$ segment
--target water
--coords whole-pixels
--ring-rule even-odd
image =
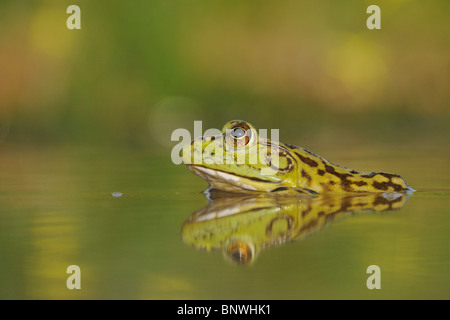
[[[89,148],[41,148],[4,146],[1,151],[0,166],[0,299],[326,299],[330,298],[343,299],[450,299],[450,293],[450,194],[449,151],[431,150],[418,156],[413,149],[393,150],[376,150],[362,154],[342,153],[330,150],[330,160],[362,171],[379,170],[400,173],[417,192],[404,201],[403,207],[397,210],[358,212],[340,215],[298,238],[279,237],[262,245],[246,264],[234,264],[223,249],[204,250],[190,242],[186,225],[201,214],[197,212],[208,205],[208,200],[202,192],[208,185],[183,167],[172,165],[169,154],[156,155],[142,151]],[[81,272],[81,290],[69,290],[65,282],[70,275],[66,271],[69,265],[79,265]],[[366,268],[371,265],[379,265],[381,272],[381,289],[368,290]],[[240,233],[240,239],[262,234],[257,230],[266,224],[249,223],[250,227]],[[289,224],[278,220],[271,225],[275,234],[282,235]],[[216,225],[216,233],[225,233],[234,220],[230,219]],[[243,229],[250,215],[241,215],[238,225]],[[257,217],[255,221],[271,217],[269,210]],[[197,228],[198,233],[205,232],[206,228]],[[257,243],[265,243],[263,234]]]

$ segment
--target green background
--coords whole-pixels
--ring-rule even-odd
[[[311,141],[349,143],[391,142],[397,145],[409,142],[444,143],[448,140],[450,75],[448,1],[378,1],[381,11],[381,30],[369,30],[366,26],[368,1],[135,1],[2,1],[0,5],[0,75],[0,126],[11,140],[32,143],[71,143],[133,146],[154,149],[171,147],[170,134],[176,128],[193,129],[193,120],[202,120],[205,128],[221,128],[226,121],[237,118],[250,121],[258,128],[281,128],[280,138],[304,145]],[[67,8],[72,3],[81,7],[81,31],[66,28]]]

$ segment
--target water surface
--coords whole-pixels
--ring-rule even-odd
[[[190,243],[182,231],[195,213],[208,205],[208,200],[202,192],[208,185],[182,166],[172,165],[169,153],[158,155],[143,151],[88,148],[41,148],[5,146],[1,150],[0,167],[0,299],[324,299],[332,298],[381,299],[450,299],[450,175],[448,151],[434,150],[418,156],[411,150],[379,150],[364,154],[334,152],[329,159],[361,171],[383,171],[400,173],[417,192],[404,201],[398,210],[352,212],[328,221],[305,236],[275,241],[262,246],[249,264],[235,264],[218,248],[205,249]],[[81,290],[69,290],[66,286],[68,265],[78,265],[81,270]],[[366,268],[377,264],[381,270],[381,290],[368,290]],[[284,225],[279,224],[277,233],[281,234]]]

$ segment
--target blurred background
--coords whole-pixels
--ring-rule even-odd
[[[446,0],[315,1],[169,0],[0,1],[0,298],[83,298],[218,299],[377,298],[449,298],[450,279],[449,266],[450,114],[450,2]],[[179,141],[170,141],[173,130],[183,127],[193,133],[193,120],[203,120],[203,129],[220,128],[231,119],[248,120],[258,129],[279,129],[280,140],[309,149],[331,161],[361,171],[383,171],[401,174],[417,191],[401,211],[351,217],[306,240],[265,251],[251,268],[236,268],[223,262],[222,252],[206,253],[187,246],[182,240],[181,227],[191,214],[208,203],[202,192],[208,185],[183,167],[172,164],[169,152]],[[381,292],[365,288],[367,265],[378,264],[383,271]],[[66,289],[66,267],[73,264],[81,266],[82,290]],[[374,3],[381,7],[381,30],[368,30],[366,8]],[[81,8],[81,30],[68,30],[66,7],[76,4]]]
[[[252,122],[258,128],[280,128],[280,140],[308,147],[311,141],[327,143],[391,143],[398,146],[408,142],[415,145],[447,143],[449,137],[450,29],[448,19],[449,1],[378,1],[381,11],[381,30],[369,30],[366,26],[368,1],[285,1],[281,3],[266,1],[135,1],[131,4],[125,1],[4,1],[0,1],[0,141],[23,143],[54,143],[109,145],[142,148],[167,152],[175,143],[170,141],[170,133],[177,128],[193,129],[193,120],[203,120],[204,128],[221,128],[226,121],[237,118]],[[66,28],[67,8],[72,3],[81,7],[81,31]]]

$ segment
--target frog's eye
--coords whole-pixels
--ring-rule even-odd
[[[245,123],[237,123],[227,130],[226,139],[227,143],[231,146],[235,148],[242,148],[248,145],[251,139],[252,135],[252,131],[250,127]]]

